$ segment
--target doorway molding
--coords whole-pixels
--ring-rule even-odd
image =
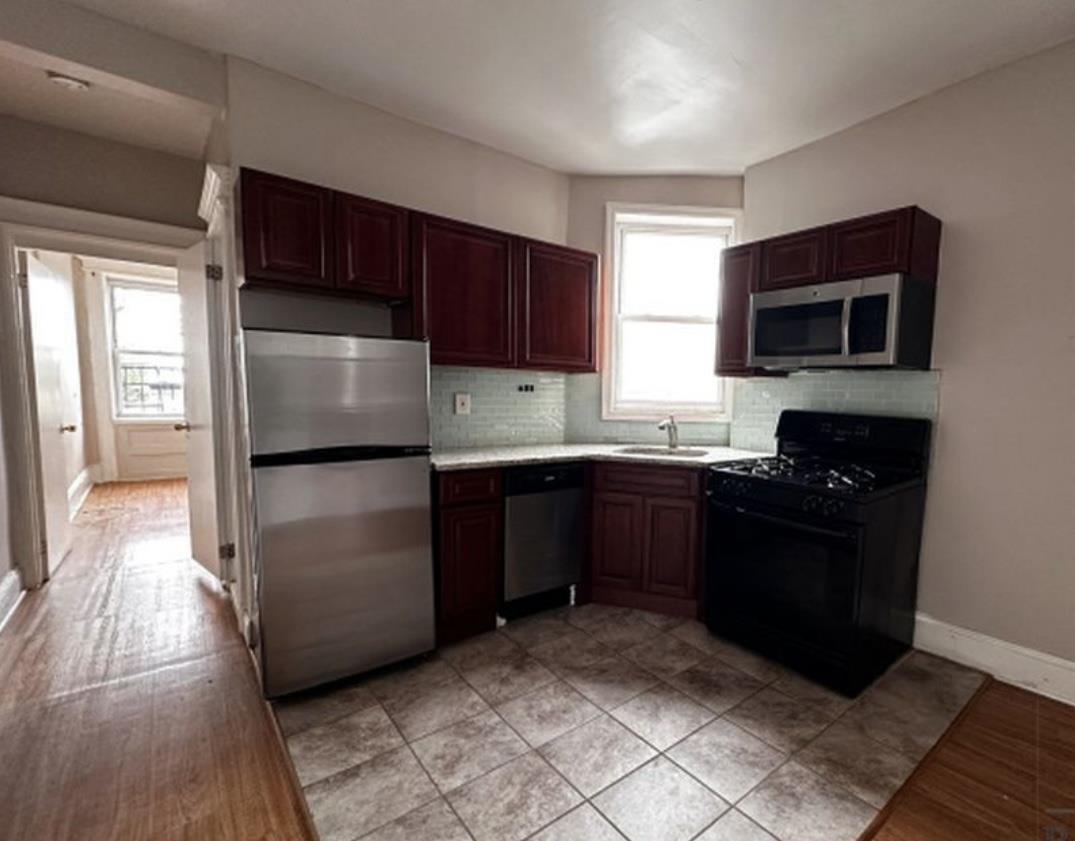
[[[40,455],[35,426],[36,398],[33,388],[26,301],[16,259],[16,249],[39,249],[173,266],[179,253],[206,238],[205,231],[0,196],[0,402],[7,469],[12,561],[24,589],[38,589],[48,578],[47,564],[42,551],[44,532],[44,500],[40,477]]]

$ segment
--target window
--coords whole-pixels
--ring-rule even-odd
[[[673,413],[685,419],[712,420],[727,413],[726,386],[714,372],[718,318],[718,291],[721,251],[733,240],[735,217],[724,212],[610,207],[611,273],[609,363],[605,366],[604,417],[650,419]]]
[[[182,338],[179,295],[174,285],[123,279],[108,278],[108,291],[112,347],[112,366],[116,418],[180,418],[184,416]]]

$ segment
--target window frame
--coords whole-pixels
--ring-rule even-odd
[[[113,288],[143,289],[153,291],[169,291],[178,295],[178,282],[167,278],[157,278],[107,271],[101,273],[104,284],[104,302],[107,331],[108,366],[111,400],[111,419],[114,425],[167,424],[185,421],[185,409],[181,414],[131,415],[122,413],[120,395],[119,356],[122,352],[117,343],[115,325],[115,307],[113,293]],[[180,351],[177,355],[184,371],[184,396],[186,385],[184,352]],[[157,353],[156,356],[169,356],[171,353]]]
[[[622,421],[658,421],[673,413],[678,421],[693,423],[727,422],[731,420],[734,383],[734,378],[723,378],[720,405],[653,402],[631,402],[619,400],[616,394],[621,343],[621,322],[626,321],[707,324],[712,320],[701,317],[643,315],[619,316],[621,252],[622,233],[625,229],[638,230],[667,230],[670,226],[685,233],[706,231],[716,227],[729,229],[726,248],[737,244],[742,222],[742,210],[735,208],[708,207],[608,202],[606,208],[605,253],[609,257],[604,262],[604,293],[602,303],[604,328],[601,420]],[[728,220],[726,225],[662,225],[656,222],[622,220],[626,216],[652,216],[677,217],[689,223],[691,219],[713,219]],[[714,320],[717,344],[719,340],[720,322],[718,277],[718,307]],[[715,367],[716,343],[713,350]]]

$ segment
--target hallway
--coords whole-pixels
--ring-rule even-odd
[[[74,524],[73,548],[50,583],[25,597],[0,637],[0,819],[0,839],[94,840],[301,839],[310,837],[303,806],[275,734],[231,608],[214,581],[189,559],[185,481],[97,485]]]

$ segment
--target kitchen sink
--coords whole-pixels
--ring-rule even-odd
[[[707,450],[702,449],[682,448],[672,449],[666,446],[630,446],[617,449],[616,453],[639,455],[665,456],[682,457],[686,458],[703,456],[707,454]]]

